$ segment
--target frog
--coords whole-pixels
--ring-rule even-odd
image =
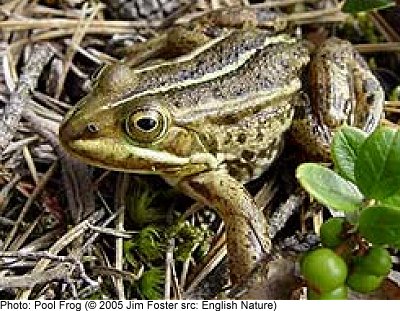
[[[224,222],[227,244],[231,284],[240,284],[262,262],[271,257],[272,246],[266,218],[245,187],[246,183],[260,176],[280,155],[288,132],[292,133],[299,145],[322,157],[328,154],[333,132],[342,124],[354,125],[368,132],[373,131],[382,115],[384,99],[383,89],[361,56],[348,41],[331,37],[314,50],[309,43],[285,32],[286,27],[281,14],[260,14],[259,9],[236,8],[213,11],[193,21],[187,26],[178,25],[151,39],[136,46],[134,55],[114,64],[103,67],[94,79],[93,88],[66,116],[60,127],[59,138],[65,150],[88,164],[111,170],[141,174],[159,175],[170,184],[197,201],[216,210]],[[262,23],[264,28],[256,27]]]

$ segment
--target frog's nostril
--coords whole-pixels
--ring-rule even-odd
[[[59,137],[61,142],[65,145],[70,145],[71,142],[82,139],[93,135],[93,133],[98,133],[99,129],[98,125],[92,122],[91,123],[83,124],[72,119],[70,119],[61,125],[59,132]]]

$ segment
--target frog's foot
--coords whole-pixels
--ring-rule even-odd
[[[297,96],[297,104],[301,111],[292,125],[292,135],[299,144],[305,147],[309,154],[313,155],[322,154],[326,159],[334,131],[340,126],[345,124],[357,127],[367,132],[373,131],[376,127],[383,114],[384,92],[379,82],[369,69],[362,57],[349,42],[335,38],[330,38],[317,50],[310,64],[309,77],[309,98],[302,96]]]
[[[235,27],[239,28],[254,27],[260,27],[272,33],[277,33],[287,28],[287,22],[285,18],[285,14],[278,11],[274,8],[252,7],[245,7],[240,6],[236,7],[232,7],[215,10],[208,12],[192,21],[193,24],[204,25],[211,27],[228,27],[232,28]]]
[[[300,280],[296,276],[296,269],[297,257],[285,257],[278,256],[278,257],[260,262],[250,275],[238,285],[233,287],[227,296],[231,299],[251,300],[254,299],[258,300],[283,299],[285,300],[292,299],[295,291],[301,286]]]
[[[164,33],[156,36],[144,42],[138,43],[129,48],[129,51],[126,51],[127,58],[123,62],[132,67],[134,67],[144,63],[149,60],[160,59],[169,59],[187,54],[202,46],[207,42],[211,40],[209,36],[195,29],[194,30],[181,26],[174,26]]]
[[[244,279],[248,277],[259,262],[267,257],[271,248],[271,243],[267,233],[267,223],[263,214],[257,207],[252,197],[242,185],[232,177],[223,171],[209,171],[183,179],[178,185],[183,191],[202,203],[215,208],[223,220],[226,228],[228,253],[230,265],[230,271],[231,279],[233,284],[238,284]]]

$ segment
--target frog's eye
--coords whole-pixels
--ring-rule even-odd
[[[166,112],[161,110],[156,109],[153,107],[146,107],[137,110],[130,114],[126,120],[125,125],[125,130],[129,137],[136,142],[141,143],[153,143],[159,140],[166,132],[168,125],[168,117]]]

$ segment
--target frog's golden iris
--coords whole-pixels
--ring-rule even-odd
[[[169,120],[167,112],[152,106],[145,106],[137,109],[129,114],[125,121],[124,128],[131,141],[135,144],[153,144],[162,139],[168,128]]]

